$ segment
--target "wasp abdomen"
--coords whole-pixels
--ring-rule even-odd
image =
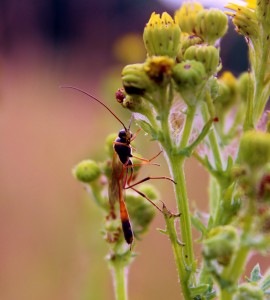
[[[133,242],[133,232],[131,226],[131,224],[129,220],[126,220],[122,221],[122,227],[124,235],[124,237],[127,243],[130,244]]]

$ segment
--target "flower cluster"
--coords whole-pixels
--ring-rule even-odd
[[[167,161],[172,177],[176,183],[175,188],[175,195],[178,213],[173,214],[164,206],[162,211],[166,225],[165,229],[160,231],[168,236],[172,246],[184,299],[212,299],[218,297],[223,300],[254,299],[263,299],[270,291],[270,276],[267,271],[264,277],[260,272],[259,265],[255,266],[246,282],[239,283],[249,257],[252,252],[266,253],[270,248],[270,114],[265,114],[265,127],[259,129],[266,103],[270,95],[270,0],[249,0],[242,4],[230,3],[226,7],[232,11],[224,13],[216,9],[206,9],[198,2],[186,2],[171,16],[165,12],[161,14],[153,13],[144,28],[143,39],[147,54],[144,62],[126,65],[122,71],[122,87],[118,89],[115,95],[118,102],[133,113],[137,123],[152,139],[158,142]],[[112,246],[114,253],[125,256],[125,261],[130,261],[131,255],[123,245],[123,236],[119,228],[118,207],[119,186],[115,181],[121,171],[113,159],[112,140],[110,139],[108,150],[109,160],[101,164],[86,160],[77,166],[75,172],[77,178],[91,188],[94,199],[106,214],[105,238]],[[228,30],[228,20],[226,14],[230,15],[238,33],[245,36],[249,49],[250,71],[242,73],[238,78],[228,71],[221,72],[222,66],[219,41]],[[193,214],[189,211],[189,202],[185,177],[185,163],[191,156],[197,160],[209,174],[209,213],[197,211]],[[126,199],[136,235],[144,233],[153,217],[152,207],[136,200],[138,196],[127,192]],[[192,235],[192,225],[201,233],[200,241],[202,249],[202,265],[195,259]],[[104,196],[105,185],[108,190],[108,196]],[[149,189],[142,193],[152,193]],[[179,217],[179,227],[176,221]]]
[[[174,251],[183,293],[186,299],[211,299],[216,293],[213,283],[218,284],[220,299],[239,299],[244,295],[253,292],[249,284],[236,286],[250,251],[266,251],[270,246],[269,222],[270,210],[269,200],[270,196],[269,149],[269,133],[260,133],[254,130],[260,119],[270,93],[269,14],[269,3],[262,0],[257,3],[249,0],[246,5],[228,4],[227,7],[235,12],[226,12],[232,18],[238,32],[246,37],[250,50],[251,72],[244,72],[237,79],[229,70],[217,75],[223,69],[220,56],[219,40],[227,32],[228,24],[227,16],[218,9],[205,9],[199,2],[186,2],[175,13],[174,18],[167,13],[161,15],[153,13],[144,30],[143,38],[147,54],[146,62],[126,66],[122,71],[123,93],[120,104],[134,112],[139,126],[160,143],[170,167],[171,173],[177,183],[176,194],[178,209],[181,214],[180,221],[181,242],[175,244],[177,237],[175,226],[170,223],[164,210],[164,215],[167,226],[165,232],[170,238]],[[210,175],[210,210],[207,222],[202,219],[200,214],[190,215],[183,170],[184,163],[189,156],[194,156],[206,169]],[[199,278],[195,276],[196,265],[191,237],[191,222],[201,232],[202,252],[204,261]],[[263,295],[265,291],[257,285],[258,294]]]

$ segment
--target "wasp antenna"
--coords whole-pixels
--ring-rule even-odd
[[[134,118],[134,117],[133,113],[132,113],[129,124],[128,129],[129,130],[130,130],[131,124]]]
[[[101,101],[91,94],[79,88],[72,86],[60,86],[60,88],[71,89],[78,91],[86,95],[92,99],[98,102],[99,103],[109,111],[123,126],[125,130],[127,129],[123,122],[120,119],[112,110]]]

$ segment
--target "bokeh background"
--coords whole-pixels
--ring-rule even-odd
[[[0,0],[0,7],[0,236],[0,300],[113,300],[111,277],[104,258],[107,250],[100,233],[102,216],[80,185],[71,175],[71,168],[83,158],[105,159],[104,142],[107,135],[120,129],[118,123],[102,107],[73,91],[60,89],[61,85],[70,84],[89,91],[103,100],[122,118],[123,122],[128,122],[130,115],[119,106],[114,99],[114,91],[121,85],[120,72],[125,64],[143,61],[145,54],[141,44],[141,37],[144,26],[152,12],[172,12],[182,1],[173,4],[165,1],[89,0]],[[163,299],[181,299],[175,267],[167,238],[157,232],[156,227],[164,227],[163,217],[157,216],[148,235],[136,245],[139,255],[131,267],[129,284],[130,300]],[[232,70],[236,75],[247,68],[246,48],[243,40],[230,28],[229,33],[223,41],[222,58],[224,69]],[[206,209],[207,187],[207,176],[197,164],[192,161],[187,164],[188,190],[192,208]],[[142,134],[137,141],[137,147],[145,157],[150,157],[158,151],[157,145]],[[163,199],[171,209],[175,209],[172,187],[168,182],[159,182],[158,186]],[[161,175],[169,175],[165,161],[160,157],[161,167],[156,171]],[[153,169],[146,167],[144,173],[150,175]]]

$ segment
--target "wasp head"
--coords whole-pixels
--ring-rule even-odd
[[[121,140],[121,141],[126,143],[130,143],[130,141],[133,135],[131,131],[128,129],[123,129],[119,131],[118,136]]]

